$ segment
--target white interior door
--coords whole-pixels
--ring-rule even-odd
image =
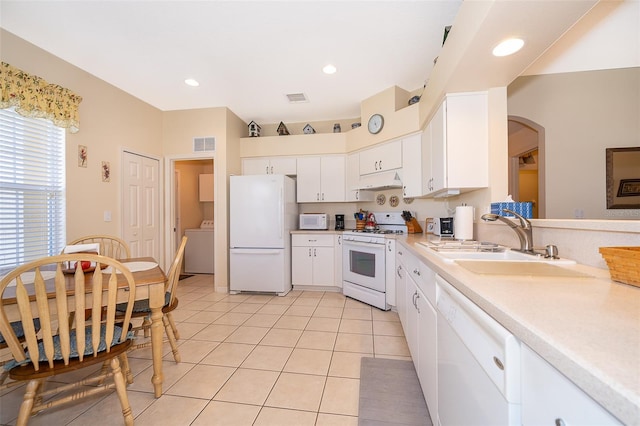
[[[123,152],[123,237],[129,246],[133,257],[145,257],[149,256],[160,261],[160,205],[159,160],[127,152]]]

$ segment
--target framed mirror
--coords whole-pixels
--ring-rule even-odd
[[[607,209],[640,209],[640,147],[627,147],[623,148],[606,148],[606,187]]]

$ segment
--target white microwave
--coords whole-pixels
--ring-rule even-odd
[[[328,230],[328,215],[319,213],[307,213],[305,214],[299,214],[299,229],[304,230]]]

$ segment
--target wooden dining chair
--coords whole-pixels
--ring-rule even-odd
[[[18,267],[0,280],[0,328],[14,359],[5,365],[11,379],[27,383],[24,398],[19,410],[17,425],[27,425],[30,416],[42,410],[114,389],[119,399],[125,424],[133,425],[133,418],[126,391],[126,382],[132,380],[126,353],[132,343],[129,327],[136,288],[132,273],[120,262],[112,258],[96,254],[79,253],[59,255],[40,259]],[[109,360],[111,371],[103,375],[92,376],[74,384],[65,384],[45,391],[45,380],[54,376],[105,362]],[[87,321],[83,315],[78,315],[73,326],[66,319],[75,311],[84,312],[89,307],[93,314]],[[95,263],[95,271],[68,268],[81,260]],[[10,323],[21,320],[24,339],[23,344]],[[119,299],[125,307],[116,320],[116,304]],[[36,318],[40,321],[40,332],[33,326]],[[71,395],[64,392],[73,389],[80,390]],[[105,384],[96,385],[106,379],[113,379]]]
[[[99,243],[100,245],[100,255],[111,257],[117,259],[122,259],[131,258],[130,248],[125,241],[117,237],[108,235],[89,235],[74,240],[68,243],[68,245]]]
[[[22,383],[18,381],[6,381],[9,377],[9,371],[2,368],[12,359],[3,357],[0,361],[0,391]],[[21,343],[24,342],[24,331],[21,321],[10,322],[10,325],[15,332],[16,336]],[[7,352],[9,347],[2,333],[0,333],[0,351]],[[34,321],[34,327],[37,333],[40,328],[40,323],[37,317]]]
[[[167,275],[167,280],[165,286],[165,303],[162,309],[163,314],[162,319],[168,341],[171,347],[175,362],[179,363],[181,361],[180,356],[176,342],[180,337],[171,313],[178,307],[178,299],[176,296],[180,273],[182,266],[187,237],[183,237]],[[144,336],[148,338],[151,324],[150,318],[151,312],[148,298],[143,300],[139,300],[134,303],[132,317],[144,317],[141,326],[132,328],[136,334],[140,330],[144,330]],[[152,342],[146,342],[132,345],[132,349],[137,349],[150,346]],[[116,309],[120,310],[120,306]]]

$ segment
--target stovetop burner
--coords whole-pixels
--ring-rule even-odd
[[[350,232],[360,233],[377,234],[402,234],[405,232],[402,230],[394,230],[384,229],[366,230],[368,229],[361,230],[357,229],[355,230],[350,230]]]

